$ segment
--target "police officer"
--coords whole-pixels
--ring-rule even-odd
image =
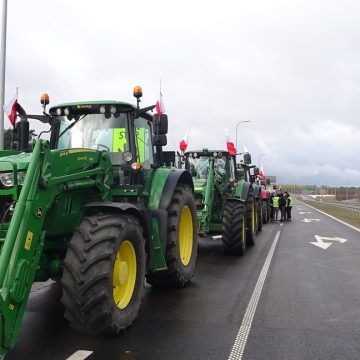
[[[287,221],[291,221],[291,217],[292,203],[292,199],[288,192],[285,192],[286,206],[285,211],[286,209],[286,219]]]

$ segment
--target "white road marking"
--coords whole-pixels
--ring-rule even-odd
[[[218,239],[222,238],[222,235],[215,235],[211,237],[214,239]]]
[[[283,223],[280,223],[280,226],[283,226]]]
[[[302,222],[309,223],[316,221],[318,222],[322,220],[318,219],[311,219],[303,218],[305,219],[301,220]]]
[[[92,351],[82,350],[78,350],[72,355],[68,358],[65,360],[82,360],[86,358],[92,354],[94,352]]]
[[[341,243],[342,244],[346,242],[347,240],[347,239],[336,237],[323,237],[318,235],[314,235],[317,241],[315,242],[310,242],[310,244],[312,244],[316,246],[326,250],[328,248],[333,244],[324,242],[324,240],[331,241],[337,241]]]
[[[311,206],[307,204],[305,205],[327,216],[339,222],[356,231],[360,232],[360,228],[359,228],[348,223],[335,217],[324,212]],[[298,201],[300,201],[299,199]]]
[[[278,231],[275,237],[268,254],[260,274],[254,290],[247,308],[236,338],[230,354],[228,360],[241,360],[243,355],[249,333],[251,329],[252,322],[254,317],[257,306],[262,290],[269,268],[276,247],[281,231]]]
[[[301,215],[306,214],[310,214],[313,212],[305,212],[301,211],[300,213]]]

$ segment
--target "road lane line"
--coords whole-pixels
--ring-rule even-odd
[[[279,230],[276,235],[270,249],[260,274],[246,311],[240,327],[232,349],[230,354],[228,360],[241,360],[243,355],[247,340],[258,303],[262,290],[269,268],[276,247],[281,231]]]
[[[352,229],[357,231],[360,232],[360,228],[357,227],[350,224],[335,217],[324,212],[305,203],[304,204],[313,209],[335,220],[347,226]],[[300,201],[301,203],[301,200],[297,200]]]
[[[82,350],[78,350],[68,358],[65,360],[82,360],[86,358],[92,354],[94,352],[92,351]]]

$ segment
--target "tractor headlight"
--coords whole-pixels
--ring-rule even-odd
[[[0,182],[3,187],[9,188],[14,186],[13,175],[13,173],[4,173],[0,174]],[[26,173],[24,172],[18,172],[17,175],[17,181],[18,185],[23,185]]]

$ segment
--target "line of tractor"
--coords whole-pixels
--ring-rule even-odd
[[[118,334],[131,325],[137,316],[141,303],[145,281],[153,286],[184,287],[191,281],[194,273],[199,237],[221,233],[224,252],[231,255],[243,255],[247,247],[254,245],[257,233],[269,219],[269,194],[258,175],[258,169],[251,165],[251,156],[243,153],[241,161],[237,162],[237,155],[227,151],[203,149],[184,153],[175,162],[175,152],[164,152],[163,148],[167,143],[168,121],[166,114],[150,114],[156,105],[140,108],[141,88],[135,87],[136,105],[118,101],[100,101],[68,103],[53,106],[46,110],[50,100],[46,94],[41,97],[42,115],[30,115],[17,103],[16,108],[18,120],[15,129],[17,141],[16,149],[0,151],[0,355],[4,356],[16,343],[33,282],[52,279],[61,283],[65,315],[71,327],[77,330],[94,334]],[[50,125],[49,140],[29,141],[29,118]]]

